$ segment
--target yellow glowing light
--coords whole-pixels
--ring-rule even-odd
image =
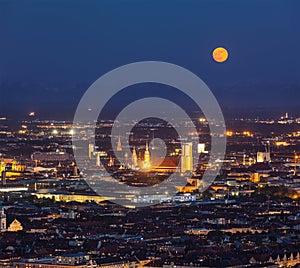
[[[276,144],[276,146],[289,146],[289,143],[288,142],[284,142],[278,141],[274,144]]]
[[[57,131],[56,129],[52,131],[52,134],[56,135],[57,133],[58,135],[58,129]]]
[[[150,169],[151,167],[151,163],[149,162],[144,162],[143,164],[143,168],[146,169]]]
[[[218,48],[215,48],[212,54],[213,59],[217,62],[225,62],[228,58],[228,52],[225,48],[221,47],[216,47]]]
[[[244,130],[243,135],[251,137],[249,136],[253,136],[253,134],[252,133],[248,131],[245,131]]]
[[[231,131],[226,131],[226,136],[232,136],[233,134],[233,132]]]

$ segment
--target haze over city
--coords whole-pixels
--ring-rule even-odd
[[[210,88],[224,110],[239,108],[256,108],[261,107],[275,110],[282,107],[297,110],[299,107],[300,65],[297,51],[300,45],[298,12],[300,2],[296,0],[252,1],[221,0],[181,1],[91,1],[88,6],[81,1],[43,1],[29,0],[25,2],[14,0],[1,0],[0,86],[2,103],[1,111],[14,115],[27,113],[33,110],[44,117],[51,114],[71,118],[82,95],[93,82],[105,73],[119,66],[137,61],[152,60],[169,62],[185,67],[200,77]],[[212,58],[212,50],[218,46],[225,47],[229,53],[228,61],[217,64]]]

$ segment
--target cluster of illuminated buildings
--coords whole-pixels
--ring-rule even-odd
[[[121,159],[123,163],[119,164],[119,169],[130,168],[134,170],[154,171],[163,171],[174,172],[178,171],[182,173],[189,171],[190,172],[194,171],[193,154],[193,142],[186,142],[182,144],[182,150],[176,149],[171,154],[167,156],[162,159],[155,158],[155,156],[151,156],[148,140],[145,145],[139,153],[134,145],[132,151],[132,155],[130,160],[128,159],[128,155],[125,153],[123,158]],[[88,155],[89,159],[95,158],[95,165],[99,167],[101,166],[100,161],[101,163],[100,157],[109,155],[105,152],[97,151],[94,144],[89,144],[88,149]],[[208,153],[205,149],[205,143],[198,143],[197,149],[199,153]],[[113,156],[110,154],[109,159],[107,166],[111,167],[115,166],[116,162]],[[118,137],[117,150],[118,152],[122,152],[122,146],[120,136]],[[174,161],[180,156],[180,168]],[[155,147],[152,147],[153,152],[155,152]],[[155,163],[158,162],[158,165]]]
[[[300,263],[299,247],[300,231],[299,199],[300,191],[300,165],[298,155],[300,140],[297,129],[285,134],[279,133],[263,134],[251,129],[235,129],[235,125],[230,126],[226,134],[228,141],[227,153],[220,173],[210,187],[203,194],[199,189],[202,175],[209,158],[209,140],[204,126],[200,132],[205,142],[199,143],[192,140],[183,142],[180,149],[176,146],[171,147],[163,161],[156,158],[155,149],[148,135],[131,148],[132,154],[129,158],[124,152],[120,136],[113,137],[117,151],[123,157],[120,162],[111,152],[101,151],[93,144],[88,145],[86,157],[94,162],[95,170],[104,168],[117,174],[139,176],[146,172],[156,174],[176,172],[186,178],[186,185],[178,188],[178,193],[175,197],[155,206],[143,209],[127,209],[110,203],[111,198],[96,195],[84,181],[84,174],[77,167],[72,154],[71,137],[74,131],[80,131],[67,122],[43,121],[31,121],[22,122],[15,132],[6,128],[0,133],[1,153],[0,164],[1,178],[0,193],[3,203],[1,214],[0,261],[2,266],[12,266],[20,268],[79,267],[205,267],[228,266],[230,262],[232,267],[260,267],[292,266]],[[193,153],[196,149],[200,155],[199,162],[193,161]],[[102,122],[102,126],[111,127],[111,122]],[[205,125],[204,120],[199,120],[201,124]],[[264,127],[268,123],[259,123]]]

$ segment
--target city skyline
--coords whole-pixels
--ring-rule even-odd
[[[294,0],[46,0],[0,0],[0,268],[171,268],[210,267],[251,268],[300,267],[300,62],[299,58],[300,36],[300,0]]]

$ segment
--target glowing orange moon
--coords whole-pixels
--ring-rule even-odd
[[[225,62],[228,58],[228,52],[225,48],[221,47],[218,47],[214,49],[212,55],[213,59],[217,62]]]

